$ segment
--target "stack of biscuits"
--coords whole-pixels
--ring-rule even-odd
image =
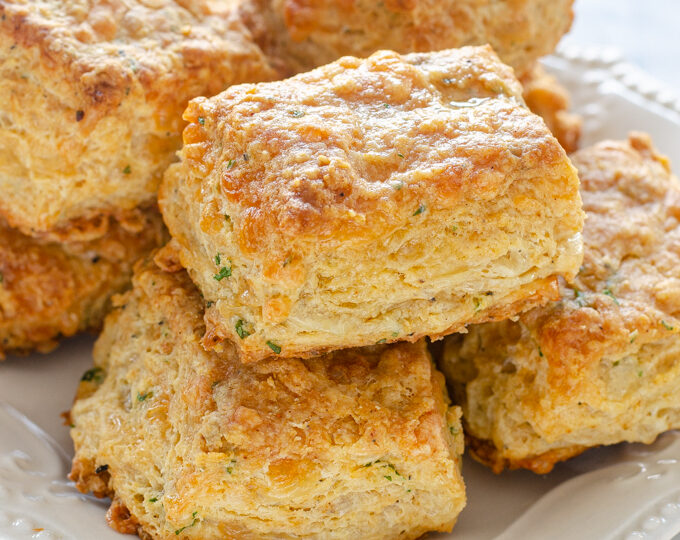
[[[649,441],[665,430],[680,426],[680,405],[672,390],[680,378],[674,347],[680,331],[679,248],[680,188],[667,163],[643,133],[576,152],[581,122],[568,112],[568,96],[535,61],[552,50],[571,22],[571,0],[514,2],[442,1],[158,0],[0,1],[0,131],[0,218],[4,221],[0,249],[0,353],[47,349],[60,337],[105,323],[70,413],[75,451],[71,476],[80,490],[111,499],[107,520],[114,529],[146,538],[327,538],[406,539],[452,528],[466,501],[460,462],[464,447],[495,470],[522,466],[540,473],[591,446],[627,440]],[[432,358],[427,341],[446,337],[441,358]],[[453,392],[454,405],[434,360],[438,360]]]

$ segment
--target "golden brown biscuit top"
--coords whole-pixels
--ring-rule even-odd
[[[522,105],[521,88],[510,68],[502,64],[488,46],[402,56],[392,52],[379,52],[365,60],[350,57],[284,81],[234,87],[210,99],[192,100],[183,118],[192,123],[184,131],[183,176],[196,198],[186,203],[202,206],[202,229],[231,231],[232,224],[242,251],[272,254],[283,245],[332,250],[337,244],[367,243],[423,214],[501,196],[519,176],[528,181],[546,167],[562,167],[565,178],[572,174],[564,152],[542,122]]]
[[[184,270],[171,273],[160,270],[152,261],[138,263],[133,281],[135,289],[115,300],[117,307],[108,318],[105,331],[95,348],[95,357],[100,368],[126,380],[127,369],[119,368],[131,356],[141,355],[151,373],[131,381],[130,392],[145,394],[153,389],[153,402],[168,409],[171,421],[186,425],[184,437],[200,437],[202,452],[245,452],[250,459],[310,458],[310,462],[344,446],[354,446],[358,461],[390,448],[426,458],[436,452],[447,452],[448,431],[444,425],[432,430],[446,413],[443,376],[434,368],[424,341],[344,350],[306,360],[293,359],[264,361],[248,365],[241,364],[231,346],[221,354],[204,351],[200,344],[203,332],[203,300]],[[87,397],[97,388],[95,384],[85,382],[79,387],[78,400]],[[155,259],[175,270],[174,261],[163,261],[163,252]]]
[[[172,103],[194,96],[192,78],[200,79],[202,89],[208,74],[215,83],[210,90],[215,94],[223,89],[225,80],[245,80],[237,75],[249,68],[224,61],[227,55],[257,58],[260,50],[249,41],[249,33],[234,14],[235,2],[163,0],[104,1],[46,0],[31,2],[19,0],[0,0],[0,38],[12,42],[8,55],[19,54],[21,49],[35,47],[42,68],[49,77],[52,85],[66,84],[70,88],[75,87],[76,95],[72,97],[65,91],[67,101],[75,99],[86,108],[83,119],[88,120],[96,110],[100,114],[115,107],[140,84],[151,101],[169,99]]]
[[[635,133],[625,142],[606,141],[575,153],[572,158],[579,171],[584,209],[587,216],[583,233],[585,258],[580,271],[572,285],[562,285],[563,300],[553,305],[531,311],[521,317],[521,323],[534,337],[539,346],[538,355],[546,357],[550,367],[548,383],[561,389],[567,396],[580,385],[588,386],[583,374],[590,369],[596,369],[602,359],[613,359],[635,354],[643,344],[657,341],[680,331],[680,182],[671,174],[668,159],[657,153],[647,135]],[[513,352],[514,347],[522,347],[531,342],[517,337],[517,345],[508,345],[508,339],[499,339],[492,330],[484,339],[484,355],[497,356],[496,347],[510,347],[501,357],[523,358],[525,353]],[[501,333],[509,330],[498,327]]]

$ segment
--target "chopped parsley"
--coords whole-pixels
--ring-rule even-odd
[[[544,357],[544,355],[540,346],[538,347],[539,357]]]
[[[392,337],[397,337],[399,334],[399,332],[395,331],[393,332],[392,333]]]
[[[392,477],[388,475],[386,475],[383,477],[390,481],[392,481]]]
[[[674,330],[674,326],[671,325],[666,322],[667,321],[662,320],[661,323],[663,327],[667,330],[672,331]]]
[[[152,497],[154,498],[150,498],[149,501],[153,503],[158,501],[158,498],[156,497]]]
[[[237,319],[239,320],[235,323],[235,328],[236,332],[239,337],[239,338],[243,339],[247,337],[252,333],[248,331],[244,328],[244,326],[245,322],[241,319]]]
[[[413,213],[413,216],[416,216],[423,213],[426,209],[426,205],[421,203],[417,210]]]
[[[192,517],[193,521],[190,524],[183,527],[175,531],[175,535],[178,535],[186,529],[192,527],[199,521],[198,516],[197,518],[198,513],[199,512],[195,511],[192,513]]]
[[[236,464],[236,460],[234,459],[233,458],[230,462],[229,466],[226,467],[226,471],[228,474],[232,474],[234,465]]]
[[[615,296],[613,292],[608,288],[607,288],[603,290],[603,294],[604,294],[612,298],[616,305],[620,305],[618,300]]]
[[[305,112],[304,111],[296,110],[293,110],[289,111],[291,116],[295,118],[300,118],[304,116],[305,114]]]
[[[458,429],[457,428],[453,426],[449,426],[449,431],[451,435],[456,435],[458,433]]]
[[[617,360],[613,362],[613,366],[616,367],[620,364],[620,360]]]
[[[137,396],[137,400],[138,402],[142,402],[149,398],[153,396],[153,392],[150,391],[143,394],[142,394],[138,392]]]
[[[205,118],[201,116],[199,116],[197,120],[200,125],[204,125],[205,123]]]
[[[266,344],[275,354],[280,354],[282,349],[281,348],[280,346],[276,344],[271,341],[267,341]]]
[[[639,370],[637,374],[639,376],[637,377],[642,377],[643,375],[643,370]]]
[[[379,340],[375,343],[378,344],[382,344],[386,342],[386,338],[383,338]]]
[[[388,108],[390,108],[390,104],[386,103],[385,104],[384,102],[383,107],[387,109]]]
[[[221,263],[221,256],[219,252],[215,255],[215,256],[214,260],[216,265],[219,266]]]
[[[225,220],[225,221],[229,222],[230,220],[230,216],[228,214],[224,214]]]
[[[82,377],[80,381],[101,383],[103,381],[105,373],[101,367],[95,367],[86,371]]]
[[[404,157],[405,156],[401,153],[397,153],[398,156],[403,159]]]
[[[636,339],[638,335],[638,330],[636,329],[629,333],[630,340],[628,342],[632,344]]]
[[[236,161],[237,160],[232,159],[228,160],[226,167],[228,171],[230,169],[235,165]]]
[[[452,225],[450,228],[451,232],[456,232],[458,230],[458,226],[456,225]]]
[[[232,274],[232,270],[231,266],[227,267],[226,266],[221,268],[217,274],[214,274],[213,278],[217,281],[221,281],[222,279],[230,277]]]
[[[123,170],[122,172],[127,175],[131,174],[131,166],[128,164]]]

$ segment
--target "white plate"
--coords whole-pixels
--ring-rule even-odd
[[[522,470],[497,476],[470,460],[465,460],[464,475],[470,499],[452,535],[434,535],[437,539],[478,540],[574,539],[585,540],[633,539],[668,540],[680,532],[680,433],[669,433],[650,446],[626,444],[591,451],[557,467],[551,474],[541,477]],[[59,414],[69,408],[80,375],[90,367],[92,338],[82,337],[67,341],[52,355],[7,360],[0,365],[0,540],[63,538],[118,540],[125,538],[106,527],[104,516],[107,504],[79,495],[66,479],[73,447]],[[649,131],[659,148],[680,168],[680,101],[638,70],[605,51],[563,49],[556,55],[545,60],[546,66],[562,80],[572,93],[574,109],[585,116],[584,145],[606,138],[625,138],[629,130]]]

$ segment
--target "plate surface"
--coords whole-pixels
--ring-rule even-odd
[[[432,539],[481,540],[573,539],[586,540],[669,540],[680,532],[680,433],[668,433],[651,446],[627,444],[592,450],[558,467],[543,478],[522,470],[497,476],[466,458],[463,471],[470,501],[452,535],[432,535]],[[53,354],[8,360],[0,365],[0,540],[75,538],[79,539],[118,540],[125,538],[109,529],[105,522],[106,503],[80,495],[66,479],[73,447],[59,414],[69,408],[80,375],[91,366],[92,337],[81,337],[65,341]],[[680,163],[680,99],[661,90],[661,85],[608,51],[563,48],[544,63],[572,92],[573,108],[584,116],[584,146],[605,138],[623,139],[631,129],[649,132],[660,150],[669,156],[679,171]]]

